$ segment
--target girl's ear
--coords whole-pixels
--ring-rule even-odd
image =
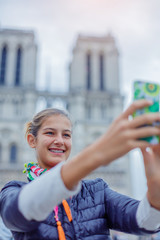
[[[34,134],[28,134],[27,137],[27,141],[29,145],[31,148],[35,148],[36,146],[36,140],[35,136],[32,135]]]

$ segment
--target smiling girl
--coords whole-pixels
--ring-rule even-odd
[[[70,240],[68,239],[99,240],[110,239],[110,229],[136,234],[144,234],[153,233],[159,230],[160,224],[160,149],[158,145],[153,147],[147,141],[138,140],[143,137],[155,135],[160,135],[160,129],[152,126],[138,128],[155,121],[160,121],[160,114],[157,113],[139,116],[130,121],[129,117],[136,110],[152,104],[151,102],[144,100],[140,100],[135,102],[122,114],[112,124],[106,133],[96,141],[70,160],[66,161],[70,155],[72,144],[72,124],[67,113],[61,110],[55,109],[47,109],[42,111],[35,116],[32,121],[27,124],[26,133],[27,140],[30,147],[35,149],[36,155],[36,163],[29,163],[26,167],[27,175],[29,183],[13,181],[5,185],[0,194],[0,210],[3,220],[6,225],[13,233],[14,239],[19,240],[52,240]],[[88,180],[81,180],[92,171],[101,166],[107,165],[136,147],[141,148],[144,159],[148,188],[147,194],[142,201],[138,201],[129,197],[120,194],[110,189],[108,185],[102,179]],[[145,150],[147,147],[151,147],[150,151]]]

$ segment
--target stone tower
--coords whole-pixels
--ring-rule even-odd
[[[35,111],[36,103],[36,91],[35,87],[36,77],[36,61],[37,47],[35,41],[35,37],[33,31],[27,31],[8,29],[0,29],[0,164],[1,186],[8,176],[12,179],[16,179],[19,175],[19,169],[22,169],[23,162],[29,161],[31,157],[31,153],[26,146],[23,131],[25,122],[31,119]]]
[[[88,145],[106,131],[111,122],[123,111],[123,97],[120,92],[119,65],[119,55],[114,38],[109,33],[108,35],[99,37],[95,36],[79,36],[73,51],[73,57],[70,66],[70,76],[69,97],[68,109],[73,117],[76,126],[73,132],[73,140],[74,148],[73,155]],[[127,154],[126,156],[113,163],[106,167],[101,167],[90,175],[90,178],[101,177],[108,182],[114,189],[130,195],[131,190],[129,172],[129,162]]]

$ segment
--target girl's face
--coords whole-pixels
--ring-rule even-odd
[[[54,115],[49,117],[44,121],[39,130],[36,139],[34,136],[34,146],[29,146],[36,148],[37,160],[41,168],[45,168],[49,169],[53,167],[62,161],[67,160],[70,154],[71,150],[72,143],[71,130],[71,123],[68,118],[62,115]]]

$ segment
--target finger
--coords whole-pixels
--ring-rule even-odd
[[[143,157],[144,164],[146,175],[146,177],[150,177],[154,174],[155,166],[153,163],[153,158],[154,160],[152,149],[150,148],[141,148],[141,150]]]
[[[153,124],[153,122],[160,122],[160,114],[158,111],[157,113],[153,113],[143,114],[139,116],[136,117],[130,121],[129,120],[129,125],[131,128],[135,128],[141,126],[151,124]]]
[[[153,103],[152,101],[144,99],[140,99],[140,100],[135,101],[124,111],[120,117],[121,118],[128,118],[130,114],[131,116],[136,110],[152,105]]]
[[[133,148],[132,149],[138,148],[143,149],[149,148],[151,145],[149,142],[142,140],[136,140],[135,142],[134,140],[132,144]]]
[[[156,145],[154,145],[151,147],[154,152],[158,155],[159,155],[160,158],[160,143]]]
[[[157,136],[160,135],[160,129],[156,127],[148,126],[144,127],[142,127],[131,130],[127,132],[127,133],[131,139],[137,139],[147,137],[153,136]]]

